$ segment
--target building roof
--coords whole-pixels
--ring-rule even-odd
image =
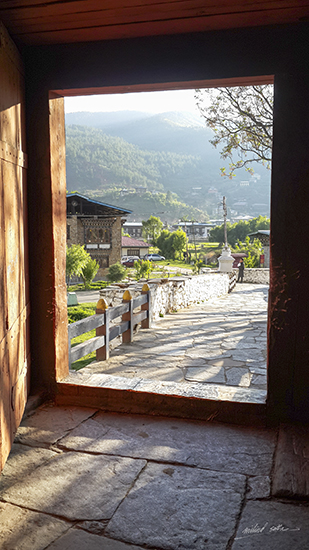
[[[269,236],[270,234],[270,230],[258,230],[256,231],[247,235],[251,236],[258,235],[262,235]]]
[[[145,248],[149,248],[150,245],[142,240],[138,240],[130,237],[124,236],[122,236],[122,247],[132,247]]]
[[[182,222],[182,221],[175,224],[175,225],[183,227],[187,226],[188,227],[192,226],[199,227],[213,227],[213,223],[209,222],[192,222],[190,221],[186,222]]]
[[[127,215],[132,213],[132,211],[119,207],[107,204],[100,201],[94,200],[86,196],[82,195],[78,193],[68,193],[66,199],[67,197],[67,214],[71,215],[84,216],[95,215],[105,217],[109,217],[122,216]]]

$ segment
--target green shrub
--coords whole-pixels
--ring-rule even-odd
[[[148,260],[141,260],[134,262],[135,274],[135,278],[137,281],[142,278],[146,278],[148,279],[151,272],[153,268],[152,262]]]
[[[126,271],[126,267],[119,262],[117,262],[117,263],[110,266],[109,269],[107,277],[110,282],[119,282],[125,277]]]
[[[202,267],[205,267],[205,263],[201,260],[195,260],[194,262],[193,273],[195,274],[199,274]]]
[[[86,289],[90,289],[90,286],[92,281],[97,273],[99,269],[99,265],[97,261],[94,259],[89,258],[89,259],[86,264],[82,269],[80,274],[83,281]]]

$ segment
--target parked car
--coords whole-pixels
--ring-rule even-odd
[[[121,263],[125,266],[128,267],[132,267],[134,266],[134,262],[139,260],[141,259],[137,256],[129,256],[128,258],[123,261],[122,259]]]
[[[151,261],[160,261],[165,260],[165,257],[162,256],[158,254],[148,254],[144,256],[144,259]]]

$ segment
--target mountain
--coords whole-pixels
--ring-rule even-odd
[[[151,114],[137,111],[118,111],[114,112],[80,112],[66,113],[66,125],[81,125],[100,128],[103,129],[110,126],[117,124],[123,125],[132,121],[142,119],[151,116]]]
[[[123,111],[114,113],[70,113],[66,114],[67,150],[67,176],[68,188],[90,194],[113,197],[118,200],[120,189],[129,190],[141,188],[148,192],[171,192],[177,194],[180,201],[208,213],[212,217],[217,217],[218,204],[224,194],[229,206],[236,214],[269,215],[270,172],[260,165],[256,165],[253,179],[244,169],[237,171],[233,181],[220,176],[220,168],[224,164],[218,151],[208,142],[213,135],[211,130],[206,127],[199,115],[183,112],[172,112],[155,115],[142,112]]]
[[[80,190],[101,188],[105,190],[116,187],[133,189],[141,186],[150,191],[179,191],[193,177],[197,181],[203,177],[200,158],[192,155],[179,154],[171,152],[151,151],[140,148],[118,137],[107,135],[100,129],[82,126],[66,126],[67,178],[69,188],[73,187]]]
[[[144,149],[206,157],[213,157],[215,152],[209,141],[213,134],[204,124],[200,116],[184,112],[171,112],[152,115],[134,111],[123,111],[112,113],[89,113],[83,112],[66,114],[66,125],[74,124],[93,127],[101,129],[108,135],[122,138],[126,141]],[[218,153],[214,156],[218,158]]]

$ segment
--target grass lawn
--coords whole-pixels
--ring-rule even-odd
[[[89,288],[85,288],[84,284],[82,283],[75,284],[68,287],[67,290],[68,292],[83,291],[95,290],[99,290],[106,287],[109,283],[106,281],[99,280],[101,281],[97,281],[90,283]]]
[[[177,267],[187,269],[193,269],[193,266],[181,260],[172,260],[166,259],[168,260],[161,261],[157,263],[158,262],[153,262],[154,265],[162,266],[166,267],[170,266],[171,267]]]
[[[96,352],[95,351],[91,353],[78,360],[71,364],[71,368],[76,371],[77,371],[86,366],[90,363],[95,360],[96,356]],[[72,339],[71,343],[72,347],[73,347],[91,338],[95,337],[96,333],[96,329],[94,329],[90,331]]]
[[[75,322],[81,319],[95,314],[96,308],[96,303],[84,303],[77,306],[72,306],[68,307],[68,314],[69,322]],[[70,365],[72,369],[77,371],[86,366],[96,358],[96,352],[93,352],[76,361]],[[95,336],[96,331],[94,329],[90,331],[72,339],[71,342],[72,347],[73,347]]]

